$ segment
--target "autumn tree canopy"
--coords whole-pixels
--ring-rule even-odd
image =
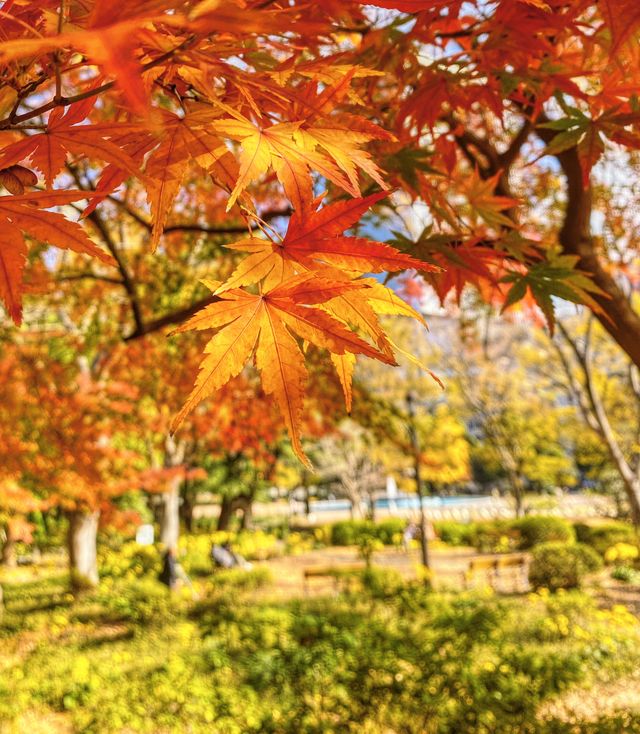
[[[398,296],[432,288],[442,301],[459,298],[468,284],[493,306],[523,308],[553,325],[557,298],[586,304],[636,365],[640,365],[640,317],[631,299],[637,279],[635,190],[620,195],[620,181],[637,173],[640,121],[638,97],[640,5],[634,0],[472,0],[380,0],[373,5],[343,0],[276,2],[260,0],[120,0],[4,0],[0,13],[0,180],[5,190],[0,202],[0,298],[17,331],[6,324],[10,340],[26,334],[72,332],[96,385],[129,342],[166,330],[206,332],[207,342],[188,334],[171,336],[172,349],[191,355],[194,343],[205,349],[194,387],[172,419],[174,432],[197,405],[255,363],[265,393],[275,401],[297,454],[304,460],[300,436],[309,361],[328,353],[349,404],[355,354],[394,364],[399,348],[381,326],[380,315],[422,317]],[[398,274],[404,290],[389,288],[389,277]]]

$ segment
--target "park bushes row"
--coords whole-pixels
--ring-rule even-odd
[[[519,519],[484,521],[465,524],[449,521],[435,523],[436,533],[442,542],[452,545],[466,545],[474,547],[483,552],[503,552],[515,550],[527,550],[541,543],[554,541],[568,543],[576,542],[576,535],[572,525],[565,520],[551,516],[532,516]]]
[[[467,546],[475,548],[482,552],[503,552],[529,550],[543,543],[554,542],[568,544],[581,543],[590,547],[609,562],[620,560],[617,556],[628,551],[629,547],[637,547],[638,539],[633,527],[626,523],[611,521],[596,525],[573,523],[555,516],[529,516],[521,519],[505,519],[464,523],[453,521],[435,521],[433,525],[439,542],[453,546]],[[314,545],[356,546],[362,544],[364,538],[372,538],[386,546],[401,546],[407,521],[400,518],[388,518],[378,522],[367,520],[345,520],[306,531],[302,529],[296,536],[299,540],[306,535]],[[310,544],[300,543],[307,548]]]
[[[434,522],[434,527],[439,540],[445,544],[457,546],[471,546],[485,552],[496,552],[514,550],[527,550],[541,543],[554,541],[572,543],[576,541],[576,532],[571,524],[560,518],[554,517],[533,516],[515,520],[502,520],[462,523],[451,521]],[[340,521],[326,528],[319,529],[315,536],[332,545],[358,545],[363,535],[372,536],[385,545],[400,545],[407,522],[400,518],[389,518],[376,523],[366,520],[350,520]],[[618,540],[619,534],[617,530],[614,538]]]
[[[550,516],[532,516],[521,519],[485,521],[464,524],[452,521],[435,522],[434,524],[439,540],[449,545],[474,547],[484,552],[501,552],[513,550],[528,550],[542,543],[557,542],[568,544],[579,542],[592,548],[604,559],[609,549],[620,544],[637,546],[638,538],[632,526],[621,522],[608,522],[597,525],[589,525],[582,523],[571,523],[561,518]]]
[[[603,555],[609,563],[635,561],[638,555],[637,546],[623,542],[619,538],[630,538],[634,530],[617,522],[598,527],[579,526],[579,531],[560,517],[533,517],[517,520],[476,523],[465,525],[458,523],[436,523],[439,540],[454,545],[472,545],[486,551],[517,550],[532,550],[533,554],[530,569],[530,580],[533,586],[553,589],[579,587],[586,575],[600,569]],[[264,560],[281,554],[307,550],[315,545],[357,546],[362,557],[369,561],[373,552],[385,546],[400,546],[406,522],[398,518],[389,518],[378,523],[365,520],[349,520],[318,528],[312,533],[291,533],[283,540],[263,531],[232,535],[225,533],[185,536],[181,540],[182,564],[190,577],[207,576],[212,572],[210,550],[213,543],[231,542],[235,550],[249,560]],[[141,547],[133,543],[125,543],[116,549],[103,549],[100,556],[101,574],[108,579],[121,579],[127,582],[156,577],[160,566],[160,550],[154,547]],[[143,589],[141,598],[153,599],[154,595],[147,589]],[[144,615],[153,613],[154,605],[149,610],[140,612]],[[591,543],[577,542],[578,537]],[[607,547],[607,543],[614,541],[615,545]],[[125,613],[125,609],[115,610]]]
[[[529,516],[521,519],[503,519],[465,523],[447,520],[433,522],[438,541],[450,546],[469,546],[484,552],[502,552],[528,550],[545,542],[582,543],[591,547],[601,556],[611,563],[620,560],[611,549],[616,545],[624,555],[626,546],[638,547],[638,539],[634,530],[629,524],[612,521],[596,525],[573,523],[555,516]],[[285,554],[293,554],[324,546],[359,546],[366,540],[374,540],[383,546],[401,546],[407,521],[396,517],[375,522],[368,520],[346,520],[313,528],[302,527],[284,532],[281,526],[268,531],[258,530],[234,532],[200,532],[182,537],[181,550],[194,560],[194,566],[210,569],[209,553],[212,544],[230,541],[235,550],[249,560],[263,560]],[[158,550],[154,547],[141,547],[134,543],[103,544],[100,555],[100,564],[103,573],[110,576],[133,575],[139,576],[147,574],[151,566],[157,566]]]

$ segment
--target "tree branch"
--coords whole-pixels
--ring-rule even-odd
[[[601,427],[592,412],[583,390],[574,373],[568,357],[556,340],[550,340],[558,356],[566,376],[568,384],[568,388],[587,425],[595,432],[602,437]],[[558,327],[565,339],[569,341],[567,333],[562,324],[559,324]]]
[[[577,267],[590,275],[595,285],[601,290],[602,294],[594,293],[590,295],[602,309],[601,313],[595,313],[596,318],[636,365],[640,367],[640,317],[634,310],[624,292],[601,262],[590,233],[591,191],[583,187],[583,178],[577,148],[573,147],[556,155],[567,182],[567,204],[563,223],[559,235],[559,240],[564,253],[578,257]],[[547,144],[554,138],[554,131],[538,128],[536,133]],[[538,121],[546,121],[546,116],[542,115]]]
[[[181,224],[171,225],[164,228],[164,233],[179,232],[192,232],[213,235],[240,234],[245,234],[250,231],[246,224],[229,226],[214,226],[195,224]],[[151,232],[152,226],[150,222],[137,212],[129,207],[124,201],[114,196],[109,196],[108,199],[120,207],[133,219],[144,228]],[[269,221],[280,216],[285,217],[289,217],[292,213],[292,209],[289,206],[285,209],[266,210],[261,216],[262,221]]]
[[[198,311],[210,304],[221,300],[216,296],[211,295],[188,306],[145,323],[141,323],[137,325],[133,332],[124,338],[125,343],[145,336],[151,333],[158,331],[167,326],[180,323],[193,315]]]
[[[97,229],[110,253],[116,262],[117,267],[121,277],[121,284],[127,294],[136,330],[143,328],[143,321],[141,308],[135,285],[129,274],[126,266],[106,225],[96,210],[94,210],[86,217]]]
[[[34,109],[19,115],[15,114],[17,109],[16,107],[8,117],[0,121],[0,130],[9,128],[16,124],[39,116],[59,106],[66,106],[103,93],[114,87],[117,82],[111,81],[86,91],[69,97],[61,96],[56,96],[48,102]],[[196,37],[191,33],[186,39],[173,49],[164,53],[140,67],[141,72],[162,64],[169,59],[175,54],[187,48],[194,42]]]
[[[617,439],[600,394],[595,384],[589,352],[588,343],[584,351],[580,350],[576,342],[562,323],[558,323],[558,329],[571,349],[582,372],[586,393],[593,416],[599,427],[598,433],[602,438],[606,445],[611,458],[625,487],[635,524],[640,523],[640,485],[636,474],[627,460]]]
[[[65,275],[56,277],[56,282],[68,282],[89,279],[104,282],[121,286],[124,284],[122,279],[108,276],[101,275],[96,273],[80,273],[78,274]]]

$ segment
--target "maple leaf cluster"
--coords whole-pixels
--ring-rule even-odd
[[[119,3],[6,0],[0,18],[0,182],[8,193],[0,198],[0,297],[14,323],[21,323],[24,290],[60,308],[65,279],[116,289],[125,342],[178,323],[176,332],[210,331],[194,388],[170,426],[175,431],[196,406],[255,364],[265,393],[276,402],[298,456],[304,460],[300,433],[310,354],[328,353],[350,407],[356,354],[394,365],[397,349],[380,324],[382,314],[424,319],[387,284],[389,275],[408,272],[414,283],[430,284],[443,302],[473,285],[490,303],[508,308],[528,300],[553,324],[556,297],[587,303],[630,355],[635,347],[615,323],[635,324],[588,234],[591,171],[611,145],[640,149],[640,112],[633,83],[638,71],[640,12],[632,0],[504,0],[491,4],[450,0],[380,0],[372,5],[331,0],[265,3],[260,0],[123,0]],[[385,244],[362,235],[370,209],[399,209],[396,190],[428,211],[428,224],[416,238],[402,230]],[[534,175],[541,201],[549,157],[556,157],[568,181],[565,225],[542,220],[527,196],[524,177]],[[211,293],[185,304],[179,293],[195,293],[201,281]],[[106,346],[117,330],[96,315]],[[80,270],[78,254],[96,259],[93,270]],[[82,302],[73,311],[82,322]]]

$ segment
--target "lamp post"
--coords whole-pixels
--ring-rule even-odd
[[[414,463],[414,472],[416,487],[416,492],[419,499],[421,555],[422,563],[425,568],[430,569],[430,564],[427,531],[427,526],[423,502],[423,493],[420,466],[420,450],[415,421],[415,413],[414,398],[409,391],[406,396],[406,401],[408,420],[407,425],[413,453]]]

